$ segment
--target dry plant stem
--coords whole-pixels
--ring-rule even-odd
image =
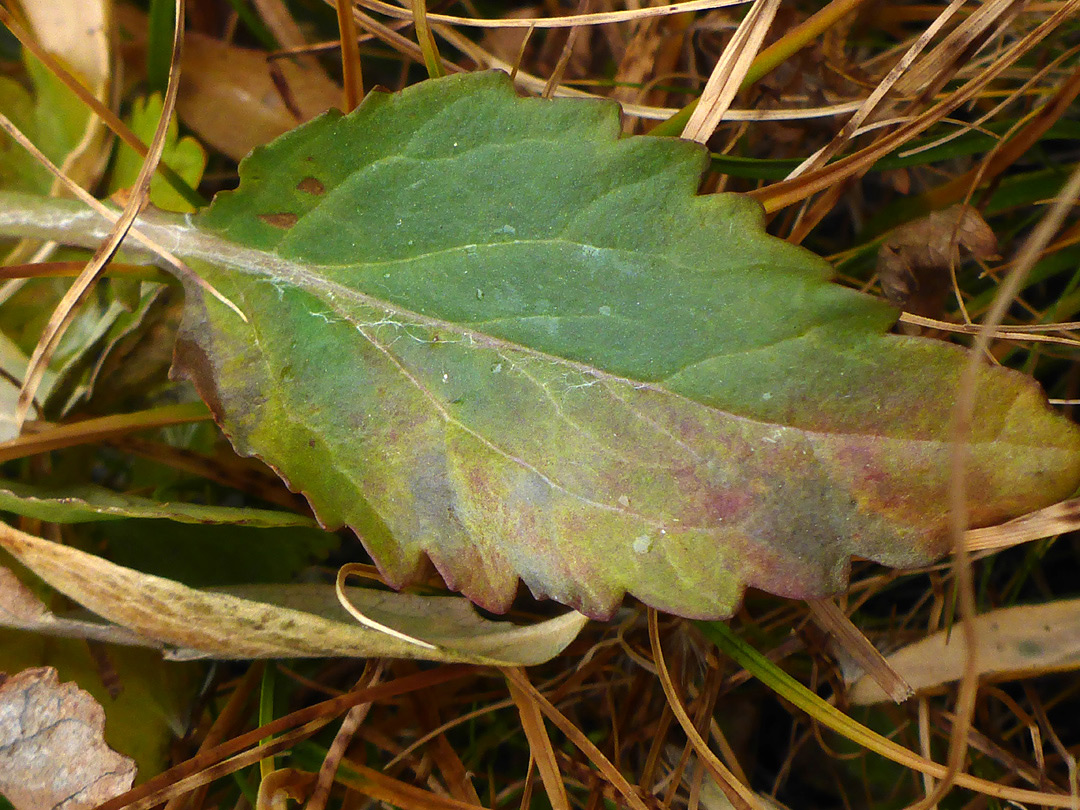
[[[541,95],[542,98],[552,98],[561,81],[572,55],[573,49],[582,29],[579,25],[571,28],[556,64],[547,82]],[[589,8],[590,0],[578,0],[577,12],[585,12]]]
[[[345,761],[353,773],[340,773],[336,779],[339,783],[374,801],[386,806],[408,810],[477,810],[476,805],[425,790],[398,780],[346,757]]]
[[[953,0],[916,42],[873,92],[867,102],[862,116],[857,113],[831,143],[811,159],[814,168],[820,167],[858,133],[860,124],[869,117],[885,94],[895,86],[900,92],[914,92],[921,89],[924,99],[946,84],[959,68],[958,55],[994,21],[1014,6],[1015,0],[997,0],[980,7],[954,30],[917,65],[910,67],[931,39],[959,9],[965,0]],[[849,182],[864,175],[872,166],[867,164],[840,183],[833,186],[807,211],[801,212],[788,238],[792,243],[800,243],[834,207]],[[956,297],[962,312],[966,315],[962,298],[957,288]],[[916,117],[917,102],[908,107],[910,117]],[[800,166],[790,177],[796,176],[811,167]],[[954,288],[956,288],[955,267],[950,266]]]
[[[806,602],[817,624],[824,630],[832,634],[834,638],[860,665],[895,703],[902,703],[914,694],[913,690],[888,662],[880,652],[852,622],[850,618],[830,599],[810,599]]]
[[[520,69],[518,65],[506,61],[488,52],[471,40],[446,26],[437,25],[432,28],[443,39],[481,65],[502,70],[512,75],[517,86],[530,92],[542,94],[547,82],[543,79]],[[857,110],[861,102],[847,102],[824,107],[778,110],[728,109],[724,121],[748,121],[752,122],[792,120],[804,120],[810,118],[823,118],[846,114]],[[673,108],[621,102],[624,113],[631,116],[653,120],[669,119],[679,111]],[[606,98],[596,94],[565,86],[556,88],[553,95],[557,97],[584,98]],[[416,44],[405,40],[415,53],[419,53]],[[364,18],[357,12],[357,20]]]
[[[549,17],[529,17],[498,19],[473,18],[439,14],[427,14],[429,22],[455,26],[485,28],[567,28],[582,25],[598,25],[625,22],[697,11],[711,10],[746,4],[749,0],[691,0],[686,2],[630,10]],[[407,9],[376,0],[357,0],[356,5],[393,18],[411,20],[412,12]]]
[[[965,544],[967,498],[965,441],[970,431],[976,391],[978,370],[992,337],[1040,253],[1060,228],[1073,203],[1080,194],[1080,168],[1070,176],[1056,201],[1024,244],[1013,271],[1002,285],[976,339],[971,356],[961,375],[953,415],[951,452],[952,482],[950,489],[950,520],[954,544],[953,568],[967,654],[955,710],[955,720],[951,732],[946,774],[931,795],[913,807],[927,808],[939,801],[951,788],[966,756],[967,743],[977,690],[977,638],[974,622],[976,611],[970,561]]]
[[[265,661],[260,661],[252,664],[232,692],[224,708],[217,716],[198,747],[200,753],[220,743],[239,726],[250,698],[261,679]],[[185,807],[202,808],[208,788],[206,784],[196,789],[193,795],[172,798],[167,801],[163,810],[181,810]]]
[[[875,88],[859,108],[843,126],[831,141],[793,170],[786,179],[793,179],[806,172],[820,167],[841,150],[854,136],[856,132],[874,112],[880,103],[945,24],[960,10],[967,0],[953,0],[916,40],[898,62]]]
[[[268,757],[290,748],[295,744],[309,737],[329,723],[329,719],[323,718],[312,721],[277,738],[272,742],[252,748],[190,775],[174,781],[139,799],[123,805],[126,810],[148,810],[166,800],[171,800],[204,786],[215,780],[259,762]]]
[[[343,75],[343,110],[347,113],[351,112],[359,103],[363,96],[363,83],[358,41],[355,20],[351,12],[351,0],[335,0],[335,5],[340,36],[341,55]]]
[[[650,810],[632,786],[593,743],[527,680],[512,668],[504,669],[504,675],[532,699],[541,712],[580,750],[590,759],[600,772],[623,798],[632,810]]]
[[[920,697],[917,701],[917,710],[919,745],[921,754],[928,759],[932,757],[928,704],[926,698]],[[925,797],[933,795],[935,782],[931,775],[922,773],[922,779]]]
[[[1021,39],[1009,47],[1004,54],[964,86],[948,96],[918,117],[902,126],[877,142],[849,156],[793,180],[785,180],[751,193],[764,207],[768,213],[798,202],[851,176],[917,135],[972,98],[1018,59],[1070,18],[1080,9],[1080,0],[1067,0],[1058,6],[1054,13]]]
[[[748,69],[741,89],[748,87],[773,70],[798,51],[819,39],[827,30],[844,16],[862,5],[867,0],[833,0],[831,3],[785,34],[778,40],[760,52]],[[680,110],[669,110],[663,121],[651,130],[650,134],[658,136],[677,136],[696,109],[699,100],[695,100]],[[736,120],[728,114],[724,120]]]
[[[351,708],[346,715],[321,765],[315,785],[305,806],[305,810],[323,810],[326,806],[338,767],[348,748],[356,731],[366,718],[371,709],[372,703],[364,703]],[[379,659],[375,661],[368,661],[360,678],[353,689],[363,689],[378,683],[381,679],[385,662]]]
[[[534,785],[534,762],[531,752],[527,769],[527,773],[521,793],[521,798],[519,804],[519,810],[530,810]]]
[[[763,810],[759,800],[747,786],[738,781],[732,773],[712,752],[693,724],[686,712],[671,680],[665,663],[659,634],[658,615],[654,608],[648,608],[649,636],[657,672],[670,708],[697,754],[699,759],[706,767],[728,799],[737,810]]]
[[[122,794],[99,805],[95,810],[119,810],[132,807],[135,803],[158,796],[176,782],[233,756],[258,743],[264,738],[315,722],[323,723],[356,705],[381,701],[417,689],[426,688],[476,673],[478,668],[471,665],[454,664],[407,676],[352,692],[309,706],[198,754],[194,758],[175,766]],[[284,736],[275,739],[274,746],[289,739]],[[167,797],[162,796],[148,806],[161,801]]]
[[[706,144],[739,91],[779,7],[779,0],[755,0],[716,64],[696,107],[680,137]]]
[[[420,63],[424,63],[424,55],[417,43],[409,39],[358,9],[353,7],[353,17],[357,24],[375,38],[401,53]],[[447,60],[440,57],[443,69],[448,73],[454,73],[463,72],[462,68]]]
[[[140,430],[201,421],[209,421],[212,417],[202,402],[164,406],[127,414],[110,415],[57,426],[51,426],[39,432],[27,433],[7,442],[0,443],[0,463],[53,450],[101,441],[121,436]]]
[[[499,710],[515,706],[515,701],[511,699],[506,699],[460,715],[451,720],[445,722],[415,740],[395,754],[393,758],[386,763],[383,769],[388,770],[407,757],[418,748],[452,728],[476,718]]]
[[[12,16],[4,5],[0,4],[0,23],[7,27],[23,46],[29,51],[91,110],[108,128],[141,157],[145,159],[148,153],[148,147],[122,120],[99,100],[54,57],[39,44]],[[176,191],[195,207],[205,204],[205,200],[167,164],[159,162],[156,169]]]
[[[536,764],[553,810],[570,810],[570,804],[552,743],[544,725],[543,716],[537,704],[528,693],[520,688],[515,681],[529,680],[523,668],[502,667],[512,699],[518,708],[522,728],[529,743],[530,757]],[[508,675],[511,669],[517,676],[516,680]]]
[[[896,86],[902,95],[919,95],[922,100],[928,98],[941,89],[981,48],[993,35],[989,30],[996,25],[999,33],[1003,32],[1021,4],[1021,0],[991,0],[979,6],[935,47],[920,64],[906,75]]]
[[[928,194],[936,204],[942,206],[959,198],[961,194],[969,195],[981,184],[998,176],[1030,150],[1060,118],[1068,112],[1080,92],[1080,67],[1077,67],[1047,102],[1032,114],[1030,120],[1018,127],[1019,133],[1011,132],[1005,135],[977,167],[935,189]]]
[[[182,53],[184,10],[184,0],[175,0],[175,23],[170,68],[170,80],[163,102],[163,109],[147,156],[143,163],[132,190],[131,196],[107,241],[99,247],[83,272],[73,283],[56,307],[30,359],[22,388],[19,393],[14,418],[16,428],[21,429],[52,356],[64,333],[74,318],[78,308],[85,299],[124,238],[148,199],[150,180],[164,150],[166,136],[177,98],[179,65]]]
[[[1071,60],[1080,49],[1080,45],[1067,50],[1038,70],[1020,86],[1013,90],[1000,102],[964,127],[959,127],[951,133],[917,147],[898,152],[898,157],[904,159],[938,147],[950,142],[972,130],[982,131],[985,124],[998,116],[1009,106],[1020,101],[1033,92],[1035,87],[1062,64]]]
[[[1041,334],[1038,330],[1023,331],[1025,327],[1017,326],[995,329],[991,337],[998,340],[1050,343],[1075,347],[1080,346],[1080,339],[1076,338]],[[983,329],[983,325],[971,323],[958,324],[908,313],[901,312],[898,321],[959,334],[977,334]],[[1040,331],[1064,331],[1062,325],[1048,325]]]

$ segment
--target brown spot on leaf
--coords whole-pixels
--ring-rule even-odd
[[[316,196],[320,196],[325,193],[325,185],[315,177],[307,176],[302,179],[296,186],[297,190],[306,193],[311,194]]]
[[[298,216],[292,213],[282,212],[283,213],[263,214],[258,215],[258,218],[271,226],[286,230],[294,226],[298,220]]]

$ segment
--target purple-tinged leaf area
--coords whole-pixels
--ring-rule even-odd
[[[947,550],[950,414],[966,352],[937,342],[885,334],[897,313],[880,301],[832,283],[826,262],[765,233],[757,204],[736,195],[695,195],[707,155],[699,146],[670,138],[619,138],[617,106],[592,101],[519,99],[504,75],[484,72],[425,82],[398,94],[373,93],[350,116],[330,113],[254,152],[241,166],[241,188],[218,197],[194,225],[222,239],[212,264],[192,258],[201,273],[245,312],[248,322],[191,286],[176,368],[194,380],[239,452],[259,456],[308,497],[324,526],[353,526],[391,584],[404,585],[431,560],[450,585],[490,610],[506,610],[521,578],[532,590],[596,616],[610,615],[626,592],[664,610],[704,619],[731,614],[747,585],[794,597],[819,596],[842,588],[852,554],[903,567],[927,563]],[[970,523],[985,526],[1062,499],[1080,484],[1080,431],[1049,409],[1037,384],[1015,372],[987,367],[981,373],[968,453]]]

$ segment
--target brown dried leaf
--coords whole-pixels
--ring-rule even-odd
[[[314,63],[301,64],[286,58],[270,62],[266,51],[235,46],[195,32],[187,32],[185,38],[182,72],[184,77],[177,102],[177,112],[181,120],[204,142],[235,159],[241,159],[256,146],[266,143],[303,122],[340,103],[342,90]],[[117,16],[125,39],[125,58],[139,64],[144,57],[146,42],[146,16],[128,6],[119,6]]]
[[[951,285],[951,268],[959,262],[961,250],[976,259],[985,260],[996,257],[998,246],[994,233],[976,210],[962,205],[955,205],[900,226],[889,235],[879,248],[877,268],[882,289],[888,300],[910,312],[927,317],[937,317],[943,313],[945,300]]]
[[[76,810],[93,807],[129,789],[135,776],[135,762],[109,748],[103,740],[104,710],[90,695],[72,683],[59,684],[56,669],[36,668],[22,671],[0,683],[0,792],[19,810]]]

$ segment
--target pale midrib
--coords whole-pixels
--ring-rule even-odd
[[[658,384],[620,376],[584,363],[544,352],[512,341],[475,332],[460,324],[411,311],[337,283],[318,277],[318,267],[310,268],[261,250],[247,248],[204,231],[192,225],[176,227],[174,237],[177,251],[186,256],[229,268],[250,276],[260,276],[272,281],[283,281],[289,285],[316,295],[325,302],[341,298],[386,313],[404,326],[413,325],[449,332],[499,352],[519,352],[538,360],[557,363],[606,382],[616,383],[669,396],[693,405],[720,411],[729,418],[768,429],[794,429],[805,435],[826,438],[851,437],[874,438],[918,446],[939,446],[948,442],[937,439],[915,439],[871,432],[829,430],[824,431],[769,422],[718,409]],[[981,441],[967,444],[992,444],[998,441],[997,436]],[[1011,446],[1042,448],[1041,444],[1020,444],[1012,441]]]

